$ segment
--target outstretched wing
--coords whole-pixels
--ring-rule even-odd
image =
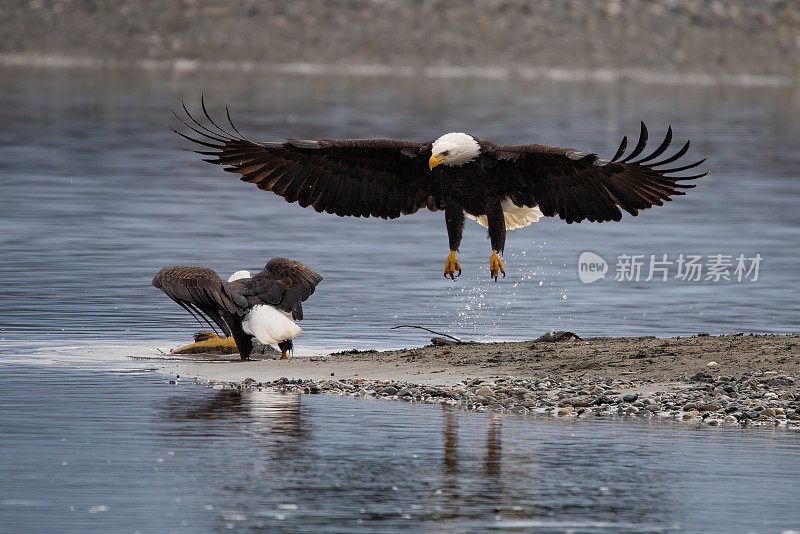
[[[662,143],[650,154],[634,161],[645,149],[648,137],[647,129],[642,122],[639,141],[631,153],[623,158],[627,143],[626,135],[616,154],[609,160],[599,159],[596,154],[585,154],[574,150],[543,145],[505,146],[492,146],[488,152],[498,160],[495,166],[496,178],[504,194],[519,206],[538,206],[545,216],[557,215],[569,223],[580,222],[585,219],[595,222],[618,221],[622,216],[620,208],[635,216],[640,210],[672,200],[671,196],[686,194],[681,190],[696,187],[678,182],[700,178],[708,173],[679,176],[674,174],[699,166],[705,159],[688,164],[664,168],[684,157],[690,146],[689,140],[672,156],[658,159],[672,144],[672,130],[670,126]]]
[[[256,184],[260,189],[273,192],[289,202],[298,202],[301,207],[312,206],[318,213],[323,211],[341,216],[394,218],[415,212],[421,208],[438,209],[428,167],[432,144],[388,139],[336,140],[288,140],[284,142],[257,143],[246,139],[240,134],[228,116],[228,122],[235,133],[227,132],[211,119],[203,102],[202,109],[208,124],[202,124],[191,115],[184,105],[186,119],[174,114],[193,133],[194,137],[175,131],[185,138],[212,150],[197,150],[196,153],[213,157],[203,160],[226,166],[225,171],[241,174],[241,180]]]
[[[152,280],[152,285],[161,290],[174,301],[185,309],[202,324],[201,318],[213,328],[215,323],[227,336],[231,335],[230,329],[222,318],[221,311],[225,311],[236,315],[242,315],[246,307],[246,299],[231,289],[228,283],[224,281],[211,269],[201,267],[185,266],[168,266],[161,269]]]
[[[301,303],[309,298],[314,291],[317,284],[322,280],[321,276],[300,262],[284,258],[273,258],[268,262],[263,270],[250,279],[245,279],[235,282],[247,287],[243,291],[247,298],[248,306],[263,304],[269,304],[286,312],[292,313],[293,319],[302,319],[303,315]]]

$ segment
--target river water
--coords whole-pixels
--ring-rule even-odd
[[[171,387],[163,378],[148,372],[40,367],[4,366],[0,382],[0,511],[2,532],[248,532],[260,529],[270,532],[781,532],[800,526],[798,496],[800,437],[788,432],[691,427],[681,424],[608,421],[562,421],[454,411],[446,407],[333,396],[284,394],[265,391],[218,391],[183,381]]]
[[[305,307],[304,333],[294,341],[300,356],[350,348],[414,346],[427,341],[419,331],[388,329],[396,324],[421,324],[475,340],[527,340],[553,328],[591,335],[679,335],[741,331],[786,333],[798,330],[797,266],[800,255],[800,180],[800,97],[795,89],[572,84],[452,79],[411,81],[380,78],[123,71],[6,69],[0,73],[0,229],[0,531],[253,531],[364,531],[778,532],[800,528],[798,435],[783,432],[706,429],[613,421],[564,422],[448,411],[442,407],[334,397],[219,392],[186,381],[171,386],[144,361],[130,359],[186,342],[197,325],[148,282],[162,265],[181,263],[210,266],[224,276],[244,267],[256,271],[272,256],[288,256],[307,263],[326,278]],[[460,260],[465,272],[455,283],[441,277],[447,242],[443,213],[421,213],[393,221],[344,219],[299,208],[200,161],[172,131],[169,111],[183,98],[195,109],[203,92],[213,113],[229,104],[241,130],[258,139],[384,136],[425,140],[459,129],[502,143],[543,142],[611,155],[625,132],[636,135],[639,119],[648,122],[653,140],[671,123],[677,138],[691,137],[695,154],[709,157],[710,174],[688,196],[619,223],[568,225],[549,219],[509,233],[504,260],[508,277],[495,284],[488,279],[488,242],[483,228],[468,220]],[[762,256],[757,279],[718,281],[646,280],[616,281],[614,265],[621,255]],[[610,262],[607,278],[588,285],[578,279],[578,256],[588,250]]]

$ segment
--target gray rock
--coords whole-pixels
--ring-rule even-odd
[[[792,381],[785,378],[774,378],[776,379],[769,380],[766,384],[770,387],[783,387],[792,385]]]
[[[549,332],[541,336],[534,341],[539,342],[547,342],[570,341],[582,341],[582,339],[573,332],[563,331],[559,331],[557,332]]]

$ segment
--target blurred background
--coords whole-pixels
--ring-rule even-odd
[[[788,1],[377,1],[59,1],[35,0],[27,2],[0,1],[0,148],[0,336],[7,346],[30,347],[79,341],[136,342],[143,353],[188,341],[197,324],[149,283],[162,265],[183,263],[213,267],[223,278],[239,268],[259,270],[269,258],[280,255],[303,261],[326,277],[305,307],[304,335],[295,342],[299,355],[350,348],[414,346],[427,341],[422,332],[387,330],[397,324],[420,324],[471,339],[532,339],[549,330],[572,330],[581,335],[690,335],[700,332],[790,332],[798,329],[797,274],[800,217],[795,203],[800,191],[800,3]],[[546,143],[611,155],[624,134],[636,136],[640,119],[648,124],[655,142],[671,124],[678,142],[691,137],[694,155],[708,159],[710,174],[684,198],[617,223],[569,225],[549,219],[509,233],[504,260],[508,277],[496,284],[489,281],[486,229],[468,220],[460,259],[465,272],[455,283],[441,277],[447,242],[443,213],[424,213],[393,221],[344,219],[291,205],[205,163],[169,127],[179,124],[169,114],[183,100],[195,111],[203,93],[212,114],[222,114],[227,103],[239,128],[252,139],[390,137],[427,141],[449,131],[465,131],[504,144]],[[589,286],[577,280],[577,258],[588,249],[613,262],[619,254],[763,255],[758,282],[616,282],[610,277]]]
[[[0,43],[5,63],[64,65],[134,65],[177,69],[214,68],[265,70],[271,65],[295,64],[293,69],[411,76],[461,73],[468,76],[496,78],[511,74],[539,77],[541,68],[563,70],[549,76],[614,78],[632,75],[664,79],[669,75],[695,75],[705,80],[757,75],[766,77],[797,76],[800,65],[800,5],[794,1],[766,0],[445,0],[298,0],[293,2],[186,0],[122,0],[111,2],[92,0],[0,1],[0,13],[5,21]]]

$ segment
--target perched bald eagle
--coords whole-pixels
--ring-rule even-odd
[[[695,187],[677,182],[699,178],[706,174],[674,175],[701,165],[705,160],[664,168],[687,155],[689,140],[673,155],[659,159],[673,142],[671,126],[661,144],[650,154],[635,160],[644,151],[649,134],[643,122],[637,146],[624,158],[628,136],[624,137],[615,155],[607,160],[571,149],[540,145],[500,146],[465,133],[448,133],[429,143],[387,139],[327,140],[288,140],[284,142],[256,142],[245,139],[226,114],[232,133],[219,126],[201,104],[207,123],[196,120],[183,105],[186,118],[175,116],[197,136],[176,133],[211,150],[196,150],[200,154],[213,157],[204,160],[226,166],[225,171],[241,174],[241,179],[282,196],[287,201],[341,216],[395,218],[426,208],[432,211],[444,210],[451,252],[445,261],[444,275],[453,278],[462,271],[457,256],[466,215],[487,227],[491,244],[490,274],[495,280],[504,269],[498,254],[504,251],[506,230],[527,226],[544,216],[558,216],[568,223],[620,221],[622,209],[635,216],[640,210],[672,200],[670,196],[686,194],[680,190]]]
[[[209,268],[189,266],[168,266],[161,269],[152,280],[152,285],[161,290],[203,324],[201,318],[214,330],[217,325],[227,337],[232,335],[242,360],[247,360],[252,350],[252,336],[264,344],[277,344],[282,352],[281,358],[286,359],[293,346],[292,340],[303,330],[294,322],[303,318],[302,304],[312,293],[323,278],[302,263],[284,258],[274,258],[269,260],[263,270],[254,276],[247,271],[237,271],[226,281],[222,280],[216,272]]]

